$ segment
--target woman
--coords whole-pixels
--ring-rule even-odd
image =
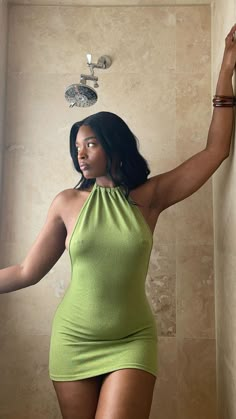
[[[148,179],[149,171],[147,164],[137,149],[135,138],[125,123],[114,114],[103,112],[91,116],[72,126],[70,140],[71,154],[75,167],[82,175],[78,188],[66,190],[58,194],[51,204],[45,225],[23,263],[0,270],[0,293],[11,292],[37,283],[48,273],[67,247],[70,253],[72,268],[72,280],[54,317],[50,351],[50,374],[64,419],[148,419],[157,372],[156,347],[156,330],[154,318],[146,298],[144,286],[152,244],[152,236],[159,214],[167,208],[191,195],[203,185],[229,155],[233,124],[233,108],[236,104],[233,94],[232,81],[236,60],[236,42],[234,36],[236,29],[235,24],[226,38],[224,54],[214,100],[214,111],[205,148],[173,170]]]

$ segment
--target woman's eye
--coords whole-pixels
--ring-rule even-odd
[[[95,146],[95,143],[91,142],[88,142],[87,145],[88,148]],[[80,147],[77,146],[76,149],[78,154],[80,151]]]

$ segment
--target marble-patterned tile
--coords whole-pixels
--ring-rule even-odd
[[[175,244],[176,242],[176,208],[175,206],[171,206],[164,211],[159,215],[154,233],[154,242],[158,245],[159,243],[164,245],[169,244]]]
[[[217,411],[219,419],[230,418],[234,418],[236,413],[235,392],[235,384],[236,386],[235,377],[235,344],[231,355],[225,349],[225,340],[220,341],[221,337],[220,335],[217,344],[217,383],[218,405],[218,411]],[[227,331],[227,323],[225,326]],[[221,320],[219,318],[219,323]]]
[[[17,150],[9,153],[11,155],[5,155],[4,164],[5,173],[14,173],[14,177],[10,179],[7,175],[4,178],[4,200],[2,210],[2,236],[5,241],[9,243],[19,242],[26,243],[28,247],[31,246],[45,223],[49,207],[55,196],[61,191],[67,187],[73,187],[76,182],[71,176],[72,170],[68,164],[68,171],[58,170],[61,161],[61,166],[63,166],[63,155],[57,157],[57,165],[50,164],[49,153],[43,154],[40,158],[29,153],[20,155]],[[53,152],[51,150],[51,159],[54,159]]]
[[[8,30],[7,7],[7,3],[5,0],[0,2],[0,26],[1,30],[0,45],[0,147],[3,141],[3,133],[4,115],[5,101],[6,79],[6,70],[7,64],[6,60],[7,56],[7,36]]]
[[[21,7],[12,5],[10,9],[9,58],[9,72],[68,73],[85,72],[87,68],[86,61],[86,53],[91,53],[95,63],[102,54],[110,55],[113,60],[112,66],[105,71],[114,75],[117,71],[137,73],[141,67],[145,74],[153,72],[153,68],[157,68],[163,72],[171,72],[175,67],[175,10],[171,7],[93,7],[49,7],[35,6]],[[141,36],[137,43],[137,33],[141,33],[145,30],[145,36]],[[24,49],[19,48],[24,44]],[[164,43],[165,49],[161,48]]]
[[[175,125],[175,92],[173,88],[175,84],[175,76],[161,73],[149,74],[147,80],[144,79],[142,74],[124,74],[118,73],[114,81],[114,76],[110,75],[104,75],[101,81],[101,89],[99,92],[99,106],[103,109],[107,109],[117,114],[123,118],[138,139],[140,151],[148,161],[151,171],[151,176],[173,168],[176,164]],[[112,94],[115,86],[116,93]]]
[[[35,5],[52,5],[59,6],[57,5],[70,6],[74,5],[77,6],[114,6],[112,7],[119,6],[160,6],[167,5],[165,6],[183,5],[187,5],[192,6],[197,5],[210,4],[213,2],[210,0],[49,0],[14,0],[14,4]]]
[[[159,367],[157,379],[154,390],[153,398],[152,407],[150,415],[150,419],[164,418],[167,419],[176,419],[177,401],[177,350],[176,339],[172,337],[169,338],[161,337],[160,336],[158,344],[158,359]]]
[[[60,174],[69,184],[69,176],[73,174],[71,160],[69,153],[69,134],[71,126],[75,121],[80,120],[87,116],[105,109],[115,113],[122,117],[130,127],[138,139],[141,152],[148,161],[153,175],[169,170],[176,166],[175,117],[175,91],[172,87],[175,83],[175,76],[163,74],[149,75],[149,84],[142,81],[142,74],[128,74],[117,73],[115,80],[112,74],[103,75],[98,91],[98,102],[91,108],[77,108],[70,109],[64,97],[65,88],[70,84],[78,81],[76,74],[69,75],[23,74],[13,73],[8,75],[9,91],[7,106],[6,137],[6,154],[11,155],[37,156],[38,169],[49,166],[43,160],[54,161],[55,152],[57,157],[57,164],[64,168],[64,171],[52,173],[48,178],[52,180],[54,186],[61,181]],[[28,97],[23,110],[22,106],[22,100],[23,96]],[[153,92],[153,85],[157,85],[157,91]],[[31,115],[30,119],[26,121],[25,115]],[[62,189],[67,187],[66,183],[62,182]],[[42,123],[45,129],[44,135],[42,135]],[[49,95],[50,90],[54,90],[55,94]],[[112,94],[115,84],[116,94]],[[51,171],[55,166],[51,164]],[[148,102],[144,99],[150,97]],[[145,97],[143,93],[145,85]],[[12,118],[16,121],[12,124]],[[137,115],[142,115],[138,119]]]
[[[176,328],[176,318],[175,299],[176,278],[175,274],[176,270],[175,249],[175,244],[167,245],[154,244],[151,256],[146,285],[146,292],[154,314],[157,320],[158,334],[164,336],[175,336]]]
[[[177,410],[176,419],[216,419],[216,356],[215,339],[184,339],[178,341],[177,370]]]
[[[213,244],[213,224],[212,185],[211,180],[208,180],[198,191],[184,200],[176,204],[176,238],[178,245],[185,244],[193,244],[198,245],[202,244],[211,245]]]
[[[69,157],[69,137],[70,129],[73,123],[82,119],[91,114],[102,110],[96,104],[90,108],[69,108],[69,104],[64,97],[65,91],[68,86],[74,83],[79,83],[79,74],[43,74],[8,73],[8,91],[6,107],[6,139],[5,143],[6,151],[12,151],[15,149],[26,153],[28,149],[30,153],[34,150],[40,155],[53,149],[56,153],[64,153],[64,157]],[[14,119],[14,124],[11,123]]]
[[[178,337],[187,338],[215,338],[215,316],[214,293],[213,249],[213,245],[186,245],[177,243],[176,266],[177,300],[177,333]]]
[[[43,419],[47,418],[54,419],[61,417],[54,389],[48,374],[48,366],[49,336],[24,336],[16,335],[9,335],[1,339],[0,346],[0,354],[1,385],[0,398],[0,418],[9,419],[15,418],[20,419],[26,419],[30,418],[39,419]]]
[[[1,34],[0,38],[0,186],[2,181],[2,172],[3,174],[2,162],[4,138],[4,133],[5,129],[4,125],[5,121],[5,110],[6,88],[6,78],[7,56],[7,39],[8,27],[7,8],[7,4],[5,0],[0,2],[0,30]],[[2,197],[1,189],[1,185],[0,188],[0,194]]]
[[[70,282],[70,263],[68,254],[65,253],[57,263],[51,270],[38,284],[7,294],[0,296],[1,301],[0,308],[0,340],[4,339],[8,339],[8,335],[21,334],[21,336],[40,335],[50,335],[53,317],[56,310]],[[21,253],[20,242],[15,245],[7,246],[9,265],[15,264],[14,257]],[[9,266],[6,262],[5,266]],[[9,255],[11,255],[11,260]]]
[[[235,188],[234,181],[236,173],[236,167],[233,148],[232,148],[230,156],[226,159],[218,169],[214,177],[213,183],[214,213],[214,223],[215,245],[218,250],[225,254],[225,258],[229,257],[229,259],[235,256],[234,250],[236,245],[236,238],[235,234],[236,224],[236,220],[234,216],[235,213],[236,203],[234,191]],[[225,269],[227,269],[227,264],[225,264]]]
[[[180,7],[176,8],[176,66],[177,72],[192,73],[204,72],[209,72],[211,65],[211,9],[210,5],[197,5],[193,7]]]
[[[236,297],[235,278],[236,255],[232,253],[215,249],[215,268],[216,272],[215,277],[216,316],[216,324],[218,345],[221,345],[227,359],[228,368],[231,364],[235,370],[236,368],[236,359],[235,355],[236,337],[236,327],[235,320],[236,312],[235,301]]]
[[[192,6],[194,5],[211,4],[211,0],[49,0],[14,0],[14,4],[35,5],[52,5],[59,6],[57,5],[70,6],[74,5],[77,6],[114,6],[112,7],[119,6],[160,6],[167,5],[165,6],[184,5],[188,5]]]
[[[235,317],[236,313],[235,306],[236,291],[235,286],[235,270],[236,264],[235,249],[236,243],[235,234],[236,224],[235,211],[236,207],[235,190],[235,176],[236,172],[234,139],[230,155],[223,163],[217,171],[213,179],[214,234],[215,256],[215,283],[216,305],[217,353],[218,403],[218,418],[220,419],[236,417],[236,403],[235,392],[236,382],[235,378],[236,362],[236,328]],[[222,0],[213,3],[213,43],[212,47],[213,51],[213,91],[215,89],[223,55],[225,38],[229,30],[234,23],[236,18],[236,6],[235,1],[231,0],[226,2]]]
[[[65,88],[73,83],[79,83],[78,74],[60,75],[8,73],[8,90],[6,132],[6,148],[12,150],[14,145],[20,145],[24,140],[24,145],[31,149],[37,147],[37,151],[46,151],[57,144],[59,146],[57,151],[68,151],[68,138],[71,125],[76,121],[81,120],[87,116],[105,109],[120,115],[128,124],[144,146],[144,152],[149,153],[153,160],[157,159],[162,160],[165,153],[170,154],[172,149],[175,154],[175,88],[175,75],[157,74],[148,74],[148,82],[144,80],[142,73],[135,74],[119,72],[115,77],[111,74],[103,74],[99,79],[100,86],[97,90],[98,102],[90,108],[81,108],[75,107],[71,109],[64,97]],[[25,121],[27,115],[31,115],[32,119],[37,118],[38,124],[29,120]],[[46,130],[42,136],[42,122]],[[25,98],[25,105],[22,109],[22,98]],[[11,118],[14,118],[15,123],[12,127]],[[152,90],[155,85],[157,90]],[[52,96],[49,91],[54,91]],[[137,118],[137,113],[142,116]],[[150,147],[155,155],[150,152]],[[117,92],[114,94],[114,87]],[[156,170],[161,171],[157,166]],[[50,141],[46,138],[50,136]]]
[[[211,85],[210,70],[209,72],[198,74],[185,74],[181,73],[176,75],[176,145],[177,161],[179,165],[184,161],[205,148],[207,143],[207,139],[211,118]]]
[[[195,5],[199,6],[198,5],[202,6],[200,5],[210,4],[208,5],[212,4],[212,1],[210,0],[176,0],[176,4],[179,5],[190,5],[188,6],[194,7]]]

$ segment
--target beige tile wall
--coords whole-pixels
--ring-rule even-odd
[[[236,324],[235,320],[236,316],[236,287],[235,283],[236,255],[235,251],[236,247],[236,209],[235,186],[236,173],[235,154],[235,134],[230,156],[224,163],[214,177],[213,188],[215,251],[215,270],[216,292],[216,321],[217,351],[218,415],[218,419],[234,419],[236,416],[236,396],[235,392],[236,384]],[[224,48],[224,40],[227,33],[236,20],[236,4],[234,0],[229,0],[226,2],[222,0],[216,0],[213,10],[213,92],[214,92],[222,57],[222,52]]]
[[[2,158],[3,154],[4,132],[4,126],[5,108],[6,94],[5,90],[6,82],[6,68],[7,46],[7,4],[5,0],[0,0],[0,210],[1,212],[2,190]],[[1,248],[0,250],[0,264],[1,262]]]
[[[165,6],[182,5],[189,5],[192,7],[195,5],[211,4],[213,2],[210,0],[8,0],[8,4],[14,4],[47,5],[61,5],[92,6],[113,6],[111,7],[118,6],[151,6],[156,5],[160,6],[167,5]]]
[[[56,193],[75,184],[78,176],[73,172],[68,150],[68,135],[71,124],[89,114],[106,109],[118,114],[125,119],[140,140],[141,151],[149,161],[153,175],[169,170],[205,146],[210,117],[211,9],[208,5],[157,7],[71,7],[17,6],[11,5],[10,10],[6,136],[4,160],[5,177],[1,245],[5,265],[21,261],[43,225],[49,205]],[[208,181],[196,194],[162,213],[155,232],[153,249],[147,283],[147,293],[157,320],[159,335],[159,372],[150,419],[215,419],[216,415],[213,256],[211,181]],[[0,314],[1,367],[5,391],[0,392],[0,414],[6,419],[14,419],[18,410],[18,419],[31,418],[34,409],[34,419],[59,417],[54,393],[48,379],[47,356],[52,317],[69,281],[69,259],[66,253],[44,280],[34,287],[1,297]],[[69,108],[63,96],[65,87],[79,80],[80,73],[86,71],[85,55],[89,51],[96,58],[105,53],[112,56],[113,64],[109,70],[99,72],[99,101],[91,109]],[[15,394],[16,406],[12,405],[7,394]],[[15,369],[19,372],[13,381],[11,372]]]

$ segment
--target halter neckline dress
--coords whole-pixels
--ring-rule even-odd
[[[69,253],[71,261],[71,280],[63,298],[57,309],[53,320],[49,358],[49,374],[51,379],[55,381],[72,381],[91,377],[125,368],[137,368],[157,375],[157,328],[154,316],[145,293],[145,283],[153,241],[151,231],[138,207],[131,202],[127,200],[121,187],[102,187],[95,183],[77,218],[69,243]]]

